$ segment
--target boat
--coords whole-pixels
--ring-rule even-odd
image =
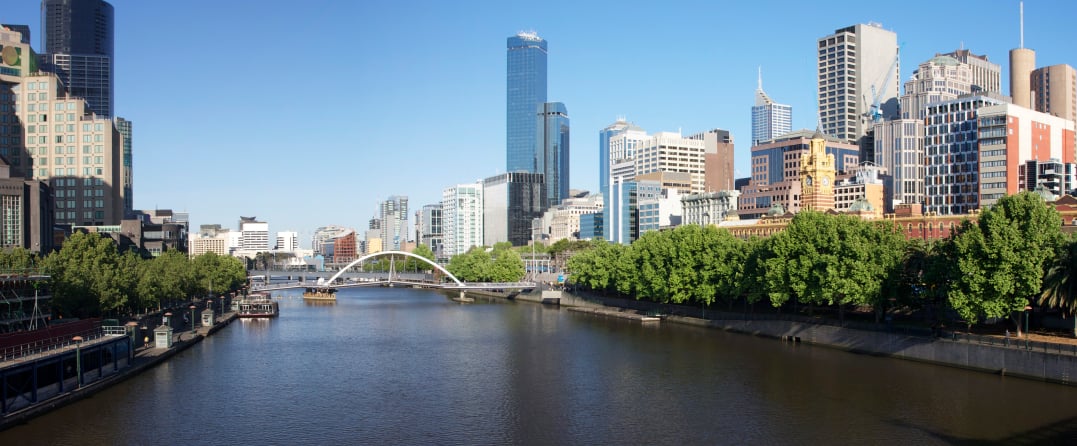
[[[237,312],[237,316],[241,318],[270,318],[279,316],[279,304],[267,295],[260,293],[252,293],[245,298],[235,301],[234,306]]]
[[[303,294],[304,301],[327,302],[336,302],[336,289],[332,288],[306,288]]]

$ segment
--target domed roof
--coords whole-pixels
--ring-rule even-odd
[[[929,60],[929,63],[936,65],[959,65],[960,61],[950,56],[942,55],[937,56]]]
[[[777,202],[774,203],[767,212],[767,216],[775,217],[776,216],[781,216],[785,214],[785,210],[781,204]]]
[[[811,139],[826,139],[825,135],[823,133],[820,128],[817,127],[817,128]]]
[[[874,206],[864,197],[862,196],[855,200],[853,204],[851,204],[849,208],[849,212],[875,212]]]
[[[1052,193],[1052,192],[1041,184],[1036,187],[1034,192],[1041,197],[1044,201],[1049,203],[1056,201],[1058,197]]]

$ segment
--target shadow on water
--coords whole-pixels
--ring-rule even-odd
[[[896,426],[918,430],[949,444],[963,446],[1010,445],[1077,445],[1077,417],[1072,417],[1031,429],[1000,439],[982,439],[964,438],[934,431],[925,427],[913,425],[903,420],[889,420],[888,423]]]

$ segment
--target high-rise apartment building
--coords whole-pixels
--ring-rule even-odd
[[[491,246],[496,243],[509,242],[514,246],[525,246],[532,240],[531,224],[533,219],[541,217],[549,202],[545,198],[548,192],[542,173],[508,172],[483,180],[483,244]]]
[[[256,217],[241,217],[239,222],[240,242],[240,249],[253,253],[269,251],[269,226],[267,222],[256,221]]]
[[[839,29],[832,34],[818,39],[817,50],[819,119],[824,133],[844,141],[860,143],[875,117],[888,119],[897,115],[897,101],[900,79],[899,72],[897,36],[894,32],[884,29],[880,24],[870,23],[855,25]]]
[[[760,141],[769,140],[792,131],[792,106],[776,103],[766,94],[762,87],[761,70],[760,72],[754,105],[752,109],[752,145],[757,145]]]
[[[975,95],[927,105],[924,119],[925,124],[924,153],[925,211],[945,215],[961,215],[980,207],[979,176],[980,171],[979,164],[980,159],[977,126],[977,111],[983,107],[1000,104],[1004,101],[991,96]]]
[[[600,190],[603,197],[603,215],[600,219],[603,225],[603,236],[610,240],[610,231],[611,187],[614,174],[613,164],[627,160],[633,159],[638,143],[647,137],[647,133],[641,128],[627,122],[621,117],[616,122],[602,130],[599,135],[600,179]]]
[[[529,172],[542,174],[546,189],[546,202],[544,208],[548,208],[560,204],[561,200],[568,198],[570,170],[569,166],[570,162],[570,124],[566,107],[561,102],[546,102],[538,106],[537,124],[536,156],[535,169]]]
[[[466,252],[473,247],[483,245],[484,230],[483,225],[483,186],[481,182],[466,184],[460,184],[443,190],[441,205],[442,209],[444,256],[448,258]]]
[[[112,5],[102,0],[42,0],[41,6],[42,34],[42,47],[45,53],[47,69],[59,75],[68,91],[73,96],[85,99],[90,109],[99,117],[112,118],[114,110],[114,13]]]
[[[521,32],[507,39],[506,144],[506,171],[524,171],[536,173],[536,161],[537,121],[534,116],[540,105],[547,101],[547,42],[533,32]]]
[[[948,56],[953,58],[960,62],[968,65],[971,71],[971,90],[974,92],[997,93],[1001,94],[1001,65],[989,61],[986,55],[979,55],[973,54],[970,50],[962,48],[945,54],[936,54],[936,56]]]
[[[385,251],[400,251],[407,241],[408,211],[408,196],[392,196],[385,201],[381,203],[379,215],[381,220],[380,233],[380,237]]]
[[[1033,107],[1037,111],[1070,120],[1077,120],[1077,71],[1071,66],[1067,64],[1059,64],[1033,70],[1031,74],[1030,83]]]
[[[924,124],[922,119],[897,119],[875,123],[873,129],[874,157],[873,164],[889,173],[889,189],[892,201],[884,204],[883,210],[892,213],[896,204],[922,204],[925,198],[924,191],[925,168],[923,162],[925,154],[924,149]]]

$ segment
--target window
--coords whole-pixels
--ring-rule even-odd
[[[95,123],[97,124],[94,124],[94,130],[99,132],[102,131],[103,131],[103,124],[99,123]]]
[[[90,150],[91,150],[91,146],[87,145],[83,145],[83,149],[82,153],[87,154],[91,153]]]

